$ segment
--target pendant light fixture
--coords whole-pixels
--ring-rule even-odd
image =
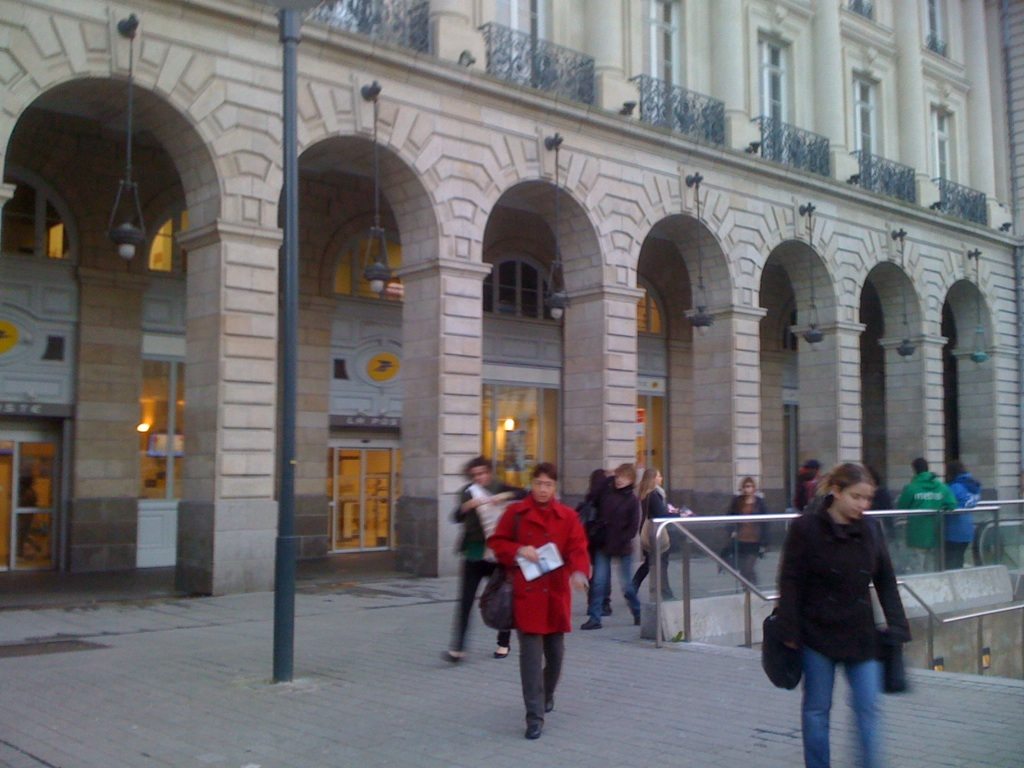
[[[908,317],[906,289],[906,278],[901,281],[901,293],[904,336],[896,351],[900,356],[905,358],[913,355],[916,347],[909,338],[910,332]],[[901,228],[891,233],[892,239],[899,242],[900,264],[901,269],[906,276],[905,255],[905,239],[907,231]]]
[[[977,364],[982,364],[988,360],[989,356],[985,349],[985,332],[982,315],[980,273],[980,260],[982,253],[979,249],[973,249],[966,254],[969,259],[974,259],[976,274],[975,279],[977,292],[976,297],[976,325],[974,341],[974,348],[970,355],[970,359]]]
[[[134,256],[138,247],[146,240],[145,228],[141,210],[138,187],[132,176],[133,120],[134,103],[133,80],[134,41],[139,24],[138,18],[132,14],[117,23],[117,30],[120,36],[129,40],[129,54],[127,91],[126,144],[124,177],[120,179],[117,192],[108,223],[108,235],[117,247],[118,256],[129,262]],[[115,225],[120,218],[121,222]]]
[[[686,186],[694,189],[698,225],[697,232],[697,243],[698,275],[697,287],[694,296],[695,309],[689,313],[688,318],[692,326],[702,333],[714,323],[714,316],[707,310],[708,304],[703,275],[703,224],[701,212],[701,204],[700,187],[704,177],[698,172],[688,175],[685,179]]]
[[[388,262],[388,253],[385,232],[380,223],[380,182],[378,134],[379,98],[382,88],[376,80],[370,84],[362,86],[361,91],[362,98],[373,104],[373,137],[372,160],[373,186],[373,222],[368,234],[363,262],[365,266],[362,274],[369,284],[371,292],[382,295],[392,275]]]
[[[544,144],[546,149],[555,153],[554,241],[554,257],[551,264],[545,298],[545,303],[551,316],[555,320],[561,320],[569,303],[568,295],[565,288],[563,267],[561,259],[559,240],[560,218],[560,173],[559,152],[564,138],[557,133],[544,139]]]
[[[819,325],[819,317],[815,297],[814,273],[812,267],[811,255],[813,251],[811,244],[813,237],[813,214],[816,209],[812,203],[809,202],[799,207],[799,214],[807,218],[807,239],[808,243],[807,262],[807,274],[810,286],[809,319],[808,328],[801,334],[805,341],[812,345],[819,343],[823,340],[824,334]]]

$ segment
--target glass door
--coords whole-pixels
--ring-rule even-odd
[[[328,449],[328,496],[331,515],[330,547],[332,551],[358,551],[387,549],[393,546],[393,515],[394,505],[400,493],[400,450],[392,446],[370,447],[357,447],[333,446]]]
[[[51,569],[54,563],[54,539],[58,473],[57,469],[58,441],[41,433],[17,432],[0,429],[0,568],[26,570]]]

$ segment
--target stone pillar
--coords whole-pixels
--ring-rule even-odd
[[[748,475],[760,477],[761,467],[760,321],[766,313],[762,308],[735,307],[715,314],[715,323],[704,331],[695,331],[693,341],[693,424],[694,464],[698,488],[693,497],[695,513],[721,513],[734,492],[738,478]]]
[[[584,19],[587,53],[595,58],[595,105],[607,110],[618,112],[626,101],[637,102],[638,94],[636,86],[626,80],[625,51],[622,31],[629,28],[624,12],[623,0],[591,0],[585,4]]]
[[[329,549],[329,534],[326,453],[329,436],[329,391],[332,372],[331,343],[331,323],[335,302],[328,298],[303,296],[300,300],[298,339],[299,339],[296,423],[296,469],[295,476],[296,534],[299,538],[299,558],[323,557]]]
[[[430,0],[430,25],[433,53],[440,59],[451,61],[459,61],[465,51],[476,61],[471,68],[483,70],[486,66],[486,50],[483,37],[473,23],[472,0]]]
[[[563,344],[563,420],[562,441],[564,460],[561,489],[564,494],[584,494],[590,473],[597,467],[612,468],[621,463],[635,461],[636,435],[636,373],[637,369],[636,306],[641,294],[638,290],[619,286],[609,287],[587,293],[571,295],[571,304],[565,313]]]
[[[862,461],[861,405],[860,392],[860,335],[865,327],[858,323],[837,323],[820,326],[825,335],[823,341],[811,347],[797,332],[799,340],[799,459],[817,458],[825,469],[840,461]]]
[[[922,37],[919,16],[919,4],[915,2],[900,2],[893,5],[895,35],[897,50],[897,81],[899,98],[899,162],[914,167],[916,175],[918,204],[926,208],[939,199],[937,187],[931,180],[928,170],[931,129],[925,93],[922,65]]]
[[[902,338],[888,338],[880,340],[885,352],[886,431],[888,463],[885,473],[890,488],[899,489],[911,479],[912,473],[910,465],[914,457],[925,457],[937,475],[942,475],[944,456],[944,426],[943,351],[946,341],[943,337],[928,337],[911,338],[916,347],[914,354],[906,358],[899,356],[896,350]]]
[[[964,0],[962,11],[964,25],[965,67],[970,86],[968,93],[966,113],[969,139],[966,143],[969,155],[970,175],[969,187],[984,192],[994,203],[995,187],[995,169],[992,118],[992,108],[984,0]]]
[[[790,505],[786,491],[786,453],[787,437],[785,429],[784,407],[786,403],[784,395],[784,371],[789,353],[780,351],[762,352],[760,360],[761,440],[762,444],[761,471],[758,480],[759,488],[763,491],[770,510],[782,512]]]
[[[815,12],[813,17],[814,111],[815,131],[829,139],[832,173],[835,178],[845,180],[858,171],[858,162],[849,153],[846,141],[844,96],[849,89],[844,88],[841,52],[842,48],[838,0],[816,0]]]
[[[458,528],[447,521],[456,489],[463,483],[462,466],[480,450],[482,350],[482,283],[490,269],[489,265],[444,259],[435,262],[403,268],[400,273],[404,289],[401,374],[403,383],[402,432],[403,486],[396,517],[397,567],[423,576],[450,575],[457,571],[457,559],[453,553]]]
[[[68,530],[68,567],[71,572],[126,570],[135,568],[136,561],[140,472],[139,461],[139,437],[134,428],[139,419],[139,400],[142,378],[142,331],[141,312],[146,280],[124,272],[79,268],[80,302],[77,361],[76,402],[74,439],[73,488]]]
[[[668,343],[668,375],[666,399],[668,410],[668,420],[666,436],[666,443],[669,465],[666,479],[669,483],[666,488],[672,496],[673,504],[683,500],[677,494],[690,492],[694,487],[696,475],[693,458],[695,453],[692,435],[693,391],[693,360],[692,343],[671,339]]]
[[[746,100],[746,90],[748,85],[756,91],[757,83],[750,83],[745,65],[746,57],[740,54],[746,47],[743,31],[745,19],[742,0],[716,0],[711,11],[711,22],[713,62],[712,67],[712,96],[725,102],[726,126],[726,145],[742,150],[752,141],[760,141],[760,130],[752,123]]]
[[[189,255],[186,343],[186,448],[182,500],[179,506],[176,588],[190,593],[207,594],[268,590],[273,587],[278,505],[276,499],[276,441],[279,231],[246,227],[219,221],[181,236]]]

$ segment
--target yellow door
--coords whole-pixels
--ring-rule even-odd
[[[336,551],[357,551],[387,549],[393,547],[392,534],[393,510],[400,491],[400,450],[392,447],[370,448],[349,448],[331,447],[328,452],[328,495],[331,512],[331,550]]]

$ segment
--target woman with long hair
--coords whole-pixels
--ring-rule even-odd
[[[742,576],[752,584],[757,584],[756,563],[758,559],[764,552],[765,526],[757,523],[747,522],[736,525],[731,535],[731,540],[728,546]],[[757,494],[757,485],[754,479],[748,476],[742,479],[739,486],[739,494],[734,496],[727,511],[728,515],[748,515],[767,514],[768,510],[762,497]]]
[[[642,519],[647,520],[672,516],[662,485],[663,479],[661,471],[655,468],[646,468],[637,489],[640,500]],[[643,560],[632,579],[634,591],[639,594],[640,588],[650,571],[652,557],[651,542],[641,539],[641,546],[643,553]],[[663,552],[660,551],[661,569],[664,576],[661,591],[662,598],[668,600],[675,599],[668,581],[668,565],[670,548],[666,546]],[[661,542],[656,546],[661,550]]]

